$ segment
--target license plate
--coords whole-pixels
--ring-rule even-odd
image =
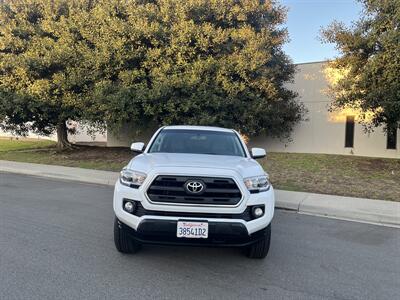
[[[206,222],[194,222],[182,221],[178,221],[177,224],[177,237],[182,238],[208,238],[208,223]]]

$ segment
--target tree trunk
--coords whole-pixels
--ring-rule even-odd
[[[68,140],[68,134],[67,130],[66,121],[61,121],[57,126],[57,149],[60,150],[71,149],[72,147]]]

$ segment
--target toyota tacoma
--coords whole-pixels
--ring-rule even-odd
[[[147,146],[143,143],[132,143],[131,149],[138,153],[121,172],[119,179],[115,185],[113,207],[116,216],[114,226],[114,239],[117,250],[123,253],[133,253],[138,251],[142,244],[157,244],[207,246],[240,247],[244,249],[249,258],[264,258],[269,250],[271,234],[271,222],[274,212],[274,192],[267,174],[255,159],[265,157],[265,149],[253,148],[249,151],[239,133],[234,130],[215,127],[191,126],[167,126],[159,129],[153,136]]]

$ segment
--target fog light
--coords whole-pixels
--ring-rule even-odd
[[[127,201],[129,202],[125,202],[124,206],[124,210],[130,213],[132,213],[134,211],[135,205],[131,202]]]
[[[262,216],[263,216],[264,212],[263,208],[259,207],[254,207],[252,211],[252,213],[254,218],[258,218]]]

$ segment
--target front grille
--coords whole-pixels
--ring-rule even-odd
[[[242,195],[234,180],[230,178],[206,177],[179,176],[163,175],[159,175],[153,181],[147,191],[147,194],[150,200],[154,202],[189,204],[201,204],[224,205],[235,205],[239,203],[242,197]],[[205,187],[201,194],[190,194],[185,188],[185,183],[191,180],[198,180],[204,183]]]
[[[243,213],[238,214],[234,214],[208,213],[202,213],[180,212],[175,212],[159,211],[147,210],[142,206],[140,202],[136,201],[136,208],[133,214],[140,217],[147,215],[154,216],[161,216],[187,218],[204,218],[211,219],[215,218],[222,219],[239,219],[247,221],[251,221],[253,218],[251,212],[252,207],[248,206]]]

